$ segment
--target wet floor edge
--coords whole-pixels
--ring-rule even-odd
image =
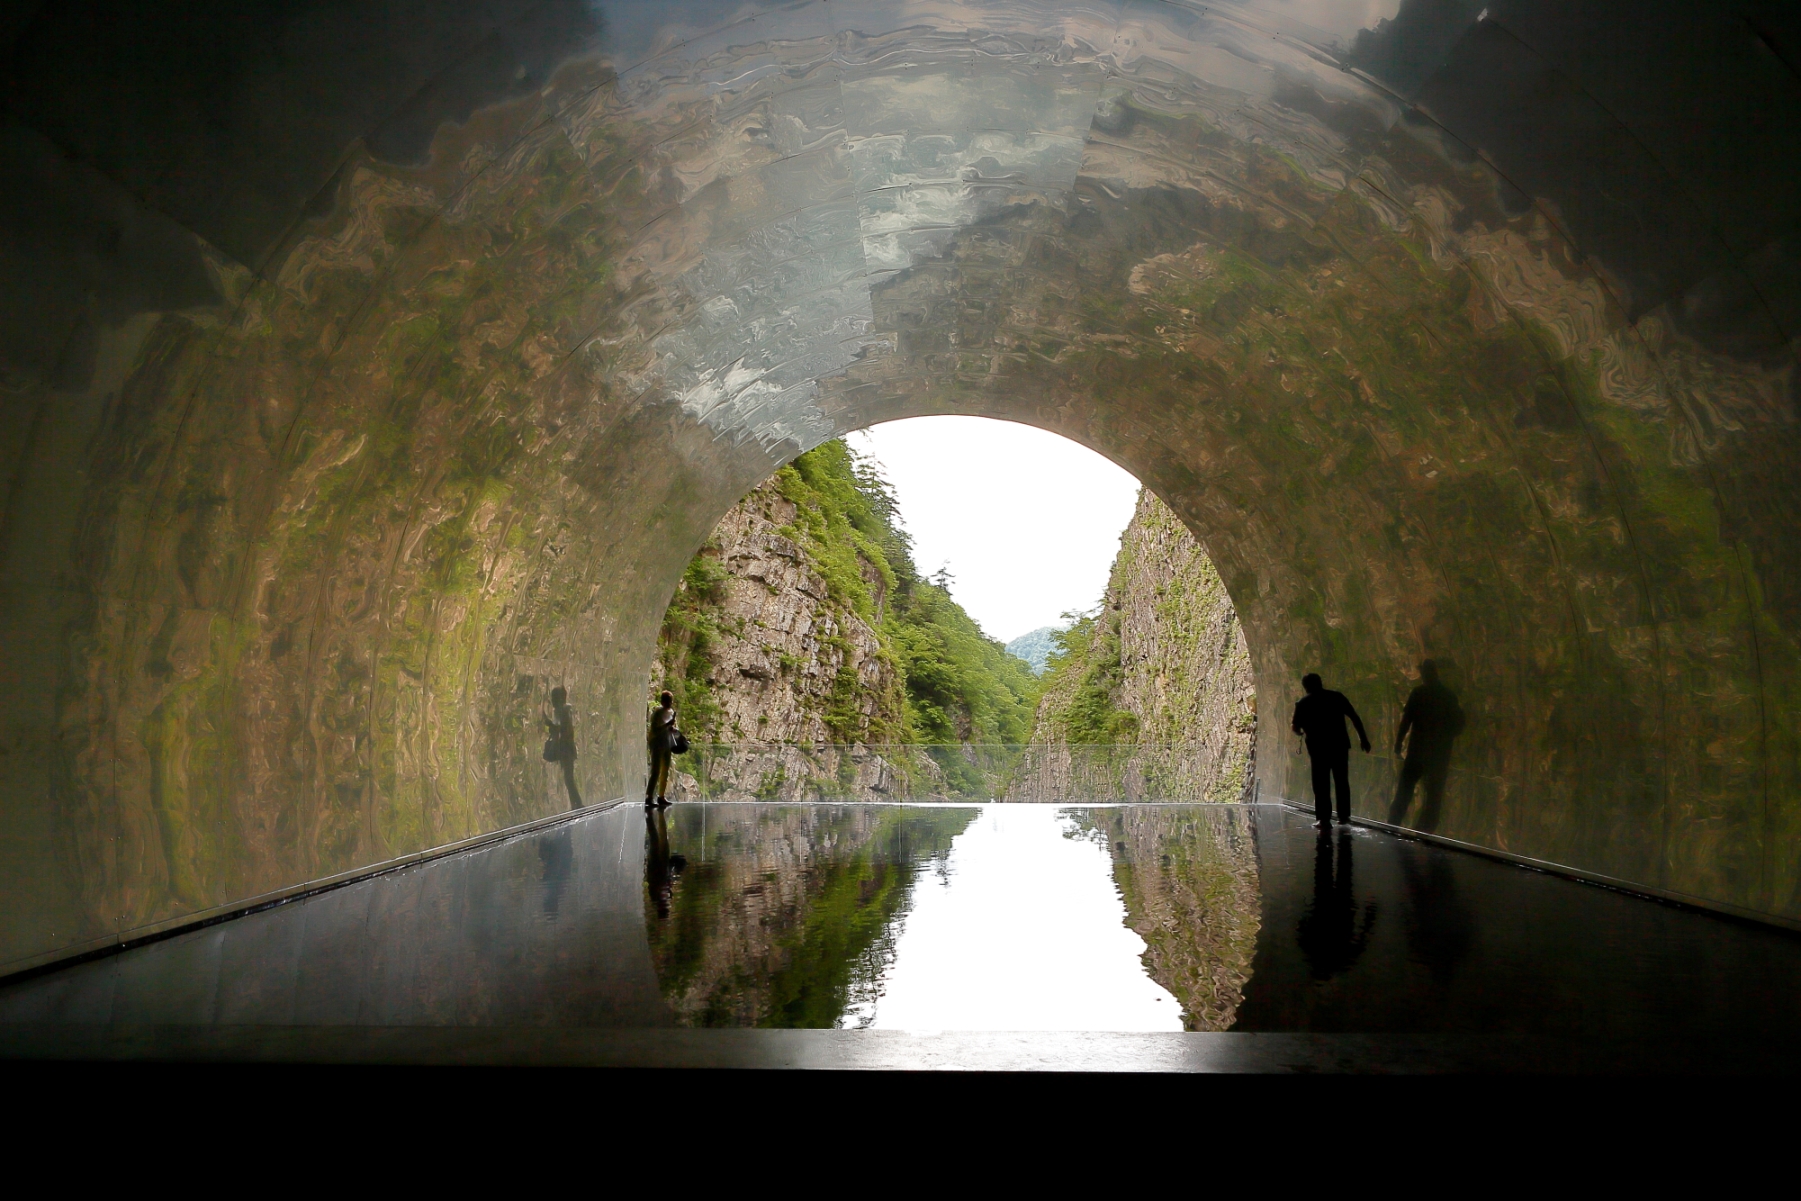
[[[768,1071],[1237,1075],[1510,1075],[1790,1075],[1801,1069],[1801,1043],[1737,1042],[1583,1042],[1519,1036],[1463,1036],[1325,1033],[933,1032],[726,1029],[572,1029],[568,1028],[75,1026],[63,1025],[0,1026],[0,1062],[515,1067]]]

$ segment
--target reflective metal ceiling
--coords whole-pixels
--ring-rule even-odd
[[[710,5],[607,8],[597,43],[620,77],[603,114],[574,102],[559,115],[580,145],[585,124],[622,116],[661,127],[657,156],[675,203],[635,250],[665,288],[682,297],[682,316],[655,338],[656,372],[689,412],[721,433],[804,449],[837,430],[818,405],[818,382],[894,342],[871,305],[871,289],[943,253],[958,233],[1019,205],[1069,206],[1078,173],[1112,192],[1175,186],[1235,207],[1273,207],[1305,225],[1312,214],[1246,176],[1235,146],[1267,149],[1323,191],[1309,201],[1350,190],[1400,226],[1442,220],[1443,201],[1360,144],[1359,131],[1404,126],[1435,156],[1486,163],[1510,206],[1539,204],[1578,261],[1592,254],[1617,304],[1635,314],[1675,299],[1696,330],[1732,327],[1720,336],[1736,349],[1779,350],[1793,335],[1795,189],[1773,186],[1769,165],[1797,152],[1794,79],[1776,53],[1742,25],[1726,59],[1712,61],[1704,97],[1680,68],[1693,15],[1655,29],[1655,18],[1570,30],[1526,5],[1282,3],[1197,5],[1131,0],[1118,4],[817,3],[737,10],[720,23]],[[1220,138],[1218,148],[1135,142],[1129,128],[1139,114],[1198,119]],[[1759,117],[1758,145],[1746,148],[1710,129],[1740,106]],[[1648,55],[1627,71],[1613,38],[1624,36]]]

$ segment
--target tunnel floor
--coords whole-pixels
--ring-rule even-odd
[[[622,806],[0,988],[0,1054],[16,1058],[210,1058],[874,1067],[1096,1067],[1115,1070],[1789,1070],[1800,1062],[1788,1040],[1801,1015],[1801,938],[1357,827],[1320,839],[1305,816],[1275,805],[921,805],[696,803],[653,814]]]

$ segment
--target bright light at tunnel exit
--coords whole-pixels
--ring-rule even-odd
[[[886,423],[847,436],[848,445],[878,461],[894,488],[901,516],[914,542],[915,562],[927,576],[948,563],[952,595],[989,635],[1005,642],[1040,627],[1059,624],[1062,612],[1092,608],[1101,598],[1123,529],[1130,521],[1140,484],[1130,473],[1077,443],[1034,427],[980,417],[931,416]]]

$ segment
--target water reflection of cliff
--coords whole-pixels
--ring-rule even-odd
[[[953,839],[971,823],[977,810],[858,805],[805,807],[701,804],[675,807],[668,816],[670,850],[686,857],[685,869],[670,887],[668,919],[660,919],[654,905],[646,903],[647,934],[660,986],[678,1024],[714,1027],[832,1028],[852,1000],[865,999],[891,955],[898,918],[918,871],[945,859]]]
[[[1074,811],[1081,829],[1107,841],[1131,926],[1147,943],[1144,961],[1151,977],[1170,991],[1182,1005],[1184,1029],[1191,1031],[1224,1031],[1232,1026],[1250,973],[1260,922],[1259,872],[1254,835],[1247,809],[1233,806],[1131,806]]]

